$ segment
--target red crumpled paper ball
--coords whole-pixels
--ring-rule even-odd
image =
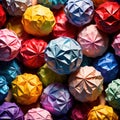
[[[96,23],[98,28],[104,32],[108,33],[112,33],[118,31],[120,28],[120,5],[116,2],[106,2],[102,4],[96,9],[94,17],[94,19]]]
[[[23,43],[21,48],[20,51],[21,58],[24,65],[30,68],[38,68],[42,66],[45,62],[44,57],[44,51],[47,45],[47,42],[44,41],[40,39],[36,38],[32,38],[32,39],[27,40],[24,42]]]

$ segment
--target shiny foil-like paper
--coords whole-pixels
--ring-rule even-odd
[[[0,64],[0,75],[5,77],[8,85],[11,85],[11,82],[15,79],[17,75],[21,74],[21,69],[19,65],[16,60],[13,60],[9,62],[5,62],[1,61]]]
[[[7,29],[1,29],[0,32],[0,61],[9,61],[13,59],[18,55],[20,47],[21,47],[21,41],[20,40],[14,32]]]
[[[106,95],[106,99],[110,106],[111,106],[116,109],[120,110],[120,79],[115,79],[117,80],[113,80],[110,84],[109,82],[107,89],[105,91]]]
[[[7,85],[6,78],[5,77],[0,75],[0,103],[3,102],[8,93],[9,87]]]
[[[45,36],[52,32],[52,30],[55,24],[55,19],[52,11],[48,8],[41,5],[36,5],[32,6],[28,8],[27,9],[23,15],[22,19],[22,23],[25,31],[30,34],[37,36]]]
[[[120,28],[120,5],[116,2],[106,2],[102,4],[96,9],[94,17],[94,19],[98,28],[104,32],[108,33],[112,33],[118,31]]]
[[[1,105],[0,106],[0,120],[24,120],[24,115],[20,108],[14,103],[10,102],[5,102]]]
[[[69,21],[71,23],[74,25],[79,26],[77,27],[81,27],[91,22],[92,18],[93,18],[94,10],[94,6],[92,1],[90,0],[68,0],[68,2],[67,2],[65,7],[64,10]]]
[[[50,113],[46,110],[41,108],[33,108],[29,110],[28,111],[25,115],[24,118],[26,120],[53,120]]]
[[[32,5],[32,0],[2,0],[2,1],[4,7],[7,11],[9,15],[14,16],[22,16],[25,11],[28,7]]]
[[[99,106],[94,106],[90,111],[88,114],[88,120],[118,120],[118,116],[117,115],[114,111],[112,107],[105,105],[97,105]]]
[[[38,0],[38,4],[39,3],[45,6],[50,8],[59,9],[64,6],[64,4],[68,1],[66,0]]]
[[[115,35],[112,45],[112,46],[114,50],[116,55],[120,56],[120,33],[116,35]]]
[[[4,10],[2,5],[0,3],[0,28],[5,24],[6,20],[6,14]]]
[[[95,6],[97,7],[101,4],[109,0],[92,0]]]
[[[53,37],[57,38],[58,37],[64,36],[68,37],[73,38],[75,39],[77,35],[78,31],[77,27],[69,23],[69,22],[63,10],[58,11],[55,15],[56,23],[53,29],[52,34],[53,32]]]
[[[47,110],[51,113],[57,116],[66,114],[69,111],[73,104],[73,100],[67,88],[68,87],[66,87],[62,84],[58,83],[54,83],[49,85],[44,89],[44,90],[41,96],[41,98],[40,102],[43,108]]]
[[[95,60],[93,64],[93,65],[97,70],[101,72],[101,73],[104,78],[104,83],[108,84],[109,83],[113,80],[116,79],[119,71],[119,64],[117,60],[116,59],[115,55],[112,53],[108,53],[110,52],[107,53],[103,56],[102,57]]]
[[[41,67],[40,67],[39,71],[37,72],[39,73],[37,73],[40,78],[40,79],[42,82],[44,86],[47,86],[52,83],[59,82],[63,83],[67,81],[67,76],[65,75],[60,75],[48,68],[47,64],[45,64]]]
[[[86,66],[84,67],[80,67],[80,69],[70,75],[69,80],[69,89],[71,93],[74,97],[77,100],[83,102],[90,102],[94,101],[99,97],[103,90],[103,78],[100,72],[98,71],[93,67],[90,67]]]
[[[69,74],[74,71],[78,69],[79,68],[82,61],[82,52],[81,47],[74,39],[67,37],[61,37],[51,40],[45,50],[45,60],[49,68],[56,72],[56,73],[61,74]]]
[[[92,57],[94,58],[100,56],[106,51],[108,47],[108,43],[109,39],[107,35],[106,34],[102,32],[97,29],[96,25],[92,25],[94,24],[87,26],[81,31],[80,32],[78,35],[77,41],[78,41],[82,48],[82,50],[83,54],[87,56],[88,57]]]
[[[38,68],[42,66],[45,62],[44,57],[44,51],[47,45],[47,42],[44,41],[40,39],[36,38],[32,38],[32,39],[27,40],[24,42],[23,43],[21,48],[20,51],[21,58],[24,65],[31,68]]]
[[[17,103],[24,105],[29,105],[36,102],[37,101],[39,96],[41,95],[43,87],[42,88],[42,84],[40,80],[37,76],[37,75],[30,74],[26,73],[23,74],[19,75],[18,75],[15,80],[12,81],[12,94],[15,99]]]

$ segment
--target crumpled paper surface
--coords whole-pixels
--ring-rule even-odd
[[[7,85],[6,78],[5,77],[0,75],[0,103],[3,102],[8,93],[9,87]]]
[[[40,80],[37,76],[32,74],[24,73],[25,74],[18,75],[15,80],[12,81],[12,92],[13,96],[15,99],[17,103],[24,105],[29,105],[36,102],[37,101],[39,96],[41,95],[43,87],[42,88],[42,84]]]
[[[19,65],[16,60],[11,60],[13,61],[5,62],[1,61],[0,64],[0,75],[5,77],[8,85],[11,85],[11,82],[15,79],[17,75],[21,74],[21,69]]]
[[[44,57],[44,51],[47,45],[47,42],[46,42],[41,39],[36,38],[32,38],[32,39],[27,40],[24,42],[23,43],[21,48],[20,51],[21,58],[24,65],[31,68],[38,68],[42,66],[45,62]]]
[[[26,120],[53,120],[50,113],[46,110],[41,108],[33,108],[31,109],[26,113],[24,117],[25,119]]]
[[[9,14],[9,15],[16,16],[22,16],[25,11],[28,7],[32,5],[32,0],[2,0],[3,5],[5,9],[6,9]]]
[[[96,26],[97,25],[92,24],[86,27],[81,31],[80,32],[78,35],[77,41],[78,41],[82,48],[82,50],[83,54],[87,56],[88,57],[92,57],[94,58],[100,56],[107,50],[108,46],[109,40],[108,36],[104,33],[98,30]]]
[[[94,17],[94,19],[98,28],[104,32],[108,33],[112,33],[118,31],[120,28],[120,14],[119,16],[120,12],[120,5],[116,2],[106,2],[102,4],[96,9]]]
[[[94,6],[92,1],[90,0],[73,0],[75,1],[71,0],[67,0],[69,1],[67,2],[65,7],[64,10],[69,21],[71,23],[79,27],[81,27],[91,22],[92,18],[93,18],[94,10]]]
[[[45,64],[41,67],[40,68],[38,71],[38,73],[37,73],[40,78],[40,79],[45,87],[52,83],[58,82],[62,82],[63,83],[67,81],[67,75],[60,75],[56,73],[50,69],[48,68],[47,64]]]
[[[110,83],[105,91],[106,95],[106,100],[108,101],[109,105],[111,105],[113,108],[118,109],[120,110],[120,79],[115,79],[117,80],[114,80]]]
[[[69,80],[69,88],[70,92],[74,97],[77,100],[83,102],[87,102],[91,101],[91,102],[95,100],[99,97],[103,90],[103,78],[100,72],[98,71],[93,67],[86,66],[84,67],[80,67],[80,69],[70,75]]]
[[[41,96],[41,98],[40,103],[41,103],[43,108],[47,110],[51,113],[57,116],[65,114],[69,111],[73,104],[73,100],[67,88],[63,85],[59,83],[55,83],[48,85],[44,90]]]
[[[74,71],[78,69],[79,68],[82,61],[82,52],[81,47],[78,42],[77,43],[74,39],[67,37],[61,37],[51,40],[45,50],[45,60],[49,68],[56,72],[56,73],[61,74],[69,74]]]
[[[1,29],[0,32],[0,61],[9,61],[13,59],[18,55],[20,47],[21,47],[21,41],[20,40],[14,32],[7,29]]]
[[[32,6],[26,9],[25,13],[23,14],[22,21],[23,26],[25,31],[30,34],[37,36],[43,36],[47,35],[52,32],[52,30],[55,24],[55,19],[52,11],[48,8],[41,5],[35,5],[33,6]]]
[[[107,119],[112,120],[118,120],[118,116],[116,114],[113,110],[113,108],[106,105],[100,105],[93,107],[93,110],[92,108],[88,114],[88,120],[106,120],[104,119],[109,120]]]
[[[24,120],[24,115],[20,108],[14,103],[9,102],[5,102],[1,105],[0,106],[0,119],[3,120]]]
[[[104,83],[108,84],[109,83],[113,80],[116,79],[119,69],[119,65],[117,60],[116,59],[115,55],[112,53],[109,52],[107,53],[100,58],[96,59],[93,64],[93,65],[97,70],[101,72],[101,73],[104,78]]]

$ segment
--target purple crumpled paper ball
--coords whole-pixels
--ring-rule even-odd
[[[68,90],[67,87],[62,84],[58,83],[54,83],[49,85],[44,89],[42,96],[41,97],[40,103],[41,103],[43,108],[47,110],[52,114],[58,116],[65,114],[67,114],[68,110],[69,111],[73,104],[73,99]]]
[[[94,10],[94,6],[92,1],[90,0],[68,0],[67,4],[64,9],[65,12],[68,19],[70,23],[75,25],[79,27],[81,27],[91,22],[92,18],[93,18]]]
[[[0,106],[0,120],[24,120],[24,115],[20,108],[14,103],[9,102],[5,102],[1,105]]]

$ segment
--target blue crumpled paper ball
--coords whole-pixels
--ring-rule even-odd
[[[66,0],[38,0],[38,4],[39,3],[47,7],[57,9],[62,8],[60,7],[64,6],[64,4],[68,1]]]
[[[55,72],[59,74],[69,74],[74,71],[75,71],[80,67],[82,60],[83,55],[82,52],[81,47],[78,42],[71,38],[67,37],[59,37],[59,38],[52,40],[51,40],[45,50],[45,60],[49,68]]]
[[[67,4],[64,9],[65,12],[68,19],[70,23],[75,25],[79,27],[81,27],[91,22],[92,18],[93,18],[94,10],[94,6],[92,0],[67,0],[69,1],[65,4]]]
[[[4,76],[0,76],[0,103],[3,102],[8,93],[9,87],[7,85],[6,78]]]
[[[21,70],[19,65],[18,64],[16,60],[13,60],[9,62],[5,62],[1,61],[0,64],[0,75],[4,76],[5,77],[8,84],[9,85],[11,85],[11,82],[15,79],[17,75],[21,74]]]
[[[114,54],[109,52],[107,53],[103,56],[100,58],[95,60],[93,64],[93,65],[97,70],[101,72],[101,73],[104,78],[104,83],[108,84],[109,83],[113,80],[116,79],[119,71],[119,65],[117,60]]]

